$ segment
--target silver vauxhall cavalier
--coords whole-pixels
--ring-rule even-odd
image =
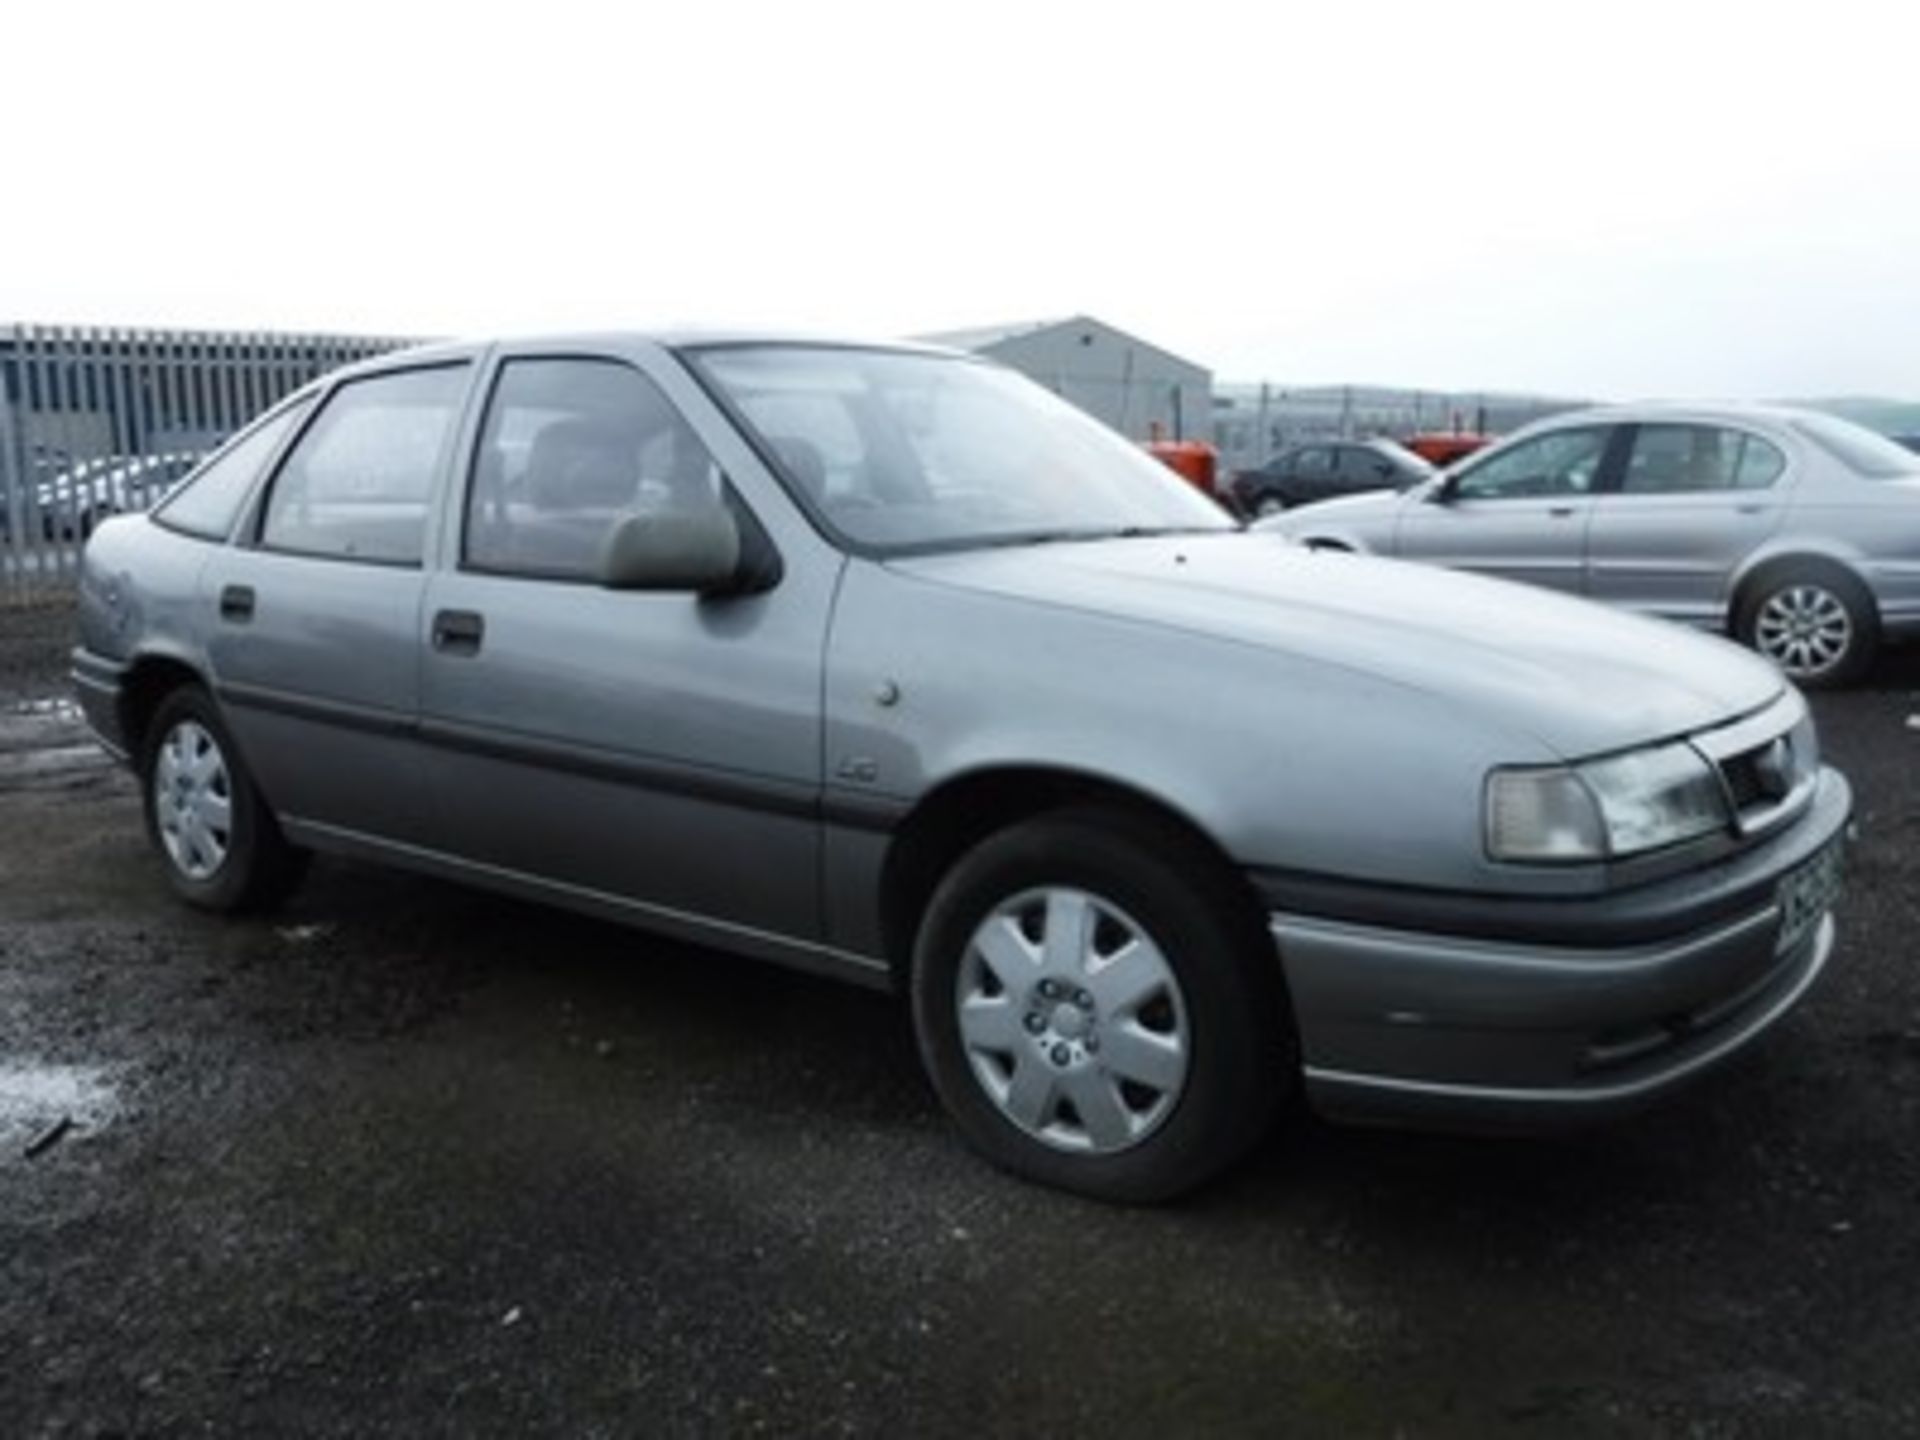
[[[1740,1050],[1796,1004],[1828,961],[1849,787],[1821,762],[1806,703],[1770,664],[1718,639],[1515,586],[1249,535],[1153,460],[1039,388],[993,364],[943,351],[745,337],[573,338],[404,352],[320,380],[254,423],[151,514],[107,520],[86,548],[75,676],[91,725],[136,768],[168,881],[191,904],[237,910],[281,895],[313,849],[388,861],[908,994],[924,1064],[962,1132],[988,1157],[1026,1176],[1110,1199],[1151,1200],[1193,1186],[1249,1150],[1293,1093],[1332,1116],[1506,1126],[1610,1114],[1653,1097]]]
[[[1315,503],[1261,524],[1311,546],[1419,559],[1566,591],[1736,636],[1766,655],[1802,686],[1841,685],[1866,672],[1882,639],[1920,634],[1920,457],[1885,437],[1830,415],[1789,407],[1654,404],[1581,411],[1545,420],[1409,489]]]

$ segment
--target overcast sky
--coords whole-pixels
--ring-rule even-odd
[[[1600,395],[1920,394],[1920,27],[1903,4],[1307,5],[952,3],[405,4],[10,6],[0,187],[0,319],[451,334],[664,323],[771,324],[885,336],[1087,311],[1212,367],[1218,378],[1512,388]]]

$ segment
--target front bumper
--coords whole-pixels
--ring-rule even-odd
[[[76,698],[87,724],[99,743],[116,758],[124,762],[130,759],[130,747],[123,721],[123,705],[128,667],[124,664],[81,647],[71,651],[71,675]]]
[[[1496,898],[1485,902],[1479,934],[1457,896],[1433,908],[1439,929],[1406,928],[1403,921],[1420,906],[1397,892],[1381,905],[1394,925],[1371,924],[1345,904],[1337,918],[1275,908],[1269,922],[1292,995],[1309,1101],[1322,1113],[1341,1118],[1489,1128],[1536,1128],[1606,1117],[1637,1108],[1735,1054],[1792,1009],[1824,970],[1835,939],[1831,913],[1796,916],[1793,935],[1785,935],[1781,885],[1845,842],[1852,797],[1843,777],[1824,770],[1807,813],[1785,831],[1714,869],[1612,896],[1504,908]]]

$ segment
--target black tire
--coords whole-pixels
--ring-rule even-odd
[[[304,874],[309,854],[289,844],[254,783],[215,703],[203,688],[187,684],[171,692],[160,704],[143,736],[138,767],[147,829],[171,889],[189,904],[212,911],[234,912],[267,908],[285,898]],[[157,788],[163,749],[177,736],[183,741],[203,735],[217,750],[224,782],[211,788],[225,797],[228,819],[224,832],[209,828],[224,853],[202,873],[193,873],[190,860],[179,859],[169,841]]]
[[[1297,1050],[1277,959],[1256,908],[1214,856],[1173,826],[1113,808],[1061,811],[1018,824],[985,840],[961,858],[936,889],[920,928],[913,957],[912,1006],[920,1052],[933,1084],[965,1138],[990,1161],[1024,1178],[1108,1201],[1151,1204],[1201,1185],[1243,1157],[1264,1137],[1298,1073]],[[975,1066],[996,1061],[962,1041],[960,1017],[963,964],[983,969],[973,937],[996,910],[1048,888],[1091,896],[1145,932],[1177,982],[1179,1036],[1187,1057],[1180,1087],[1151,1100],[1159,1115],[1141,1135],[1107,1151],[1067,1149],[1023,1127],[991,1092]],[[1102,1056],[1084,1055],[1070,1062],[1115,1096],[1135,1095]],[[1031,1055],[1008,1047],[1007,1093],[1016,1063],[1036,1063],[1063,1047],[1040,1036]],[[1087,1023],[1096,1040],[1105,1023],[1110,1055],[1129,1021],[1102,1012]],[[1071,1126],[1064,1073],[1047,1082],[1057,1124]]]
[[[1871,668],[1881,640],[1881,628],[1877,606],[1870,591],[1855,575],[1836,563],[1811,559],[1770,565],[1744,585],[1733,617],[1733,632],[1745,644],[1769,658],[1803,689],[1839,688],[1858,681]],[[1833,616],[1845,635],[1839,652],[1830,659],[1806,649],[1795,651],[1790,634],[1783,637],[1780,627],[1785,609]],[[1811,656],[1819,663],[1795,664],[1795,653]]]

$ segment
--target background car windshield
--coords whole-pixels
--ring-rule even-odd
[[[1235,525],[1219,508],[1153,458],[1081,412],[1010,371],[966,358],[859,349],[794,346],[747,346],[698,349],[689,356],[772,452],[807,506],[844,541],[888,553],[1165,530],[1230,530]]]
[[[1892,440],[1853,423],[1832,416],[1815,415],[1794,418],[1793,426],[1824,450],[1861,475],[1878,479],[1920,475],[1920,458]]]
[[[1368,442],[1368,446],[1411,474],[1426,475],[1437,473],[1438,468],[1429,461],[1398,442],[1390,439],[1380,438]]]

